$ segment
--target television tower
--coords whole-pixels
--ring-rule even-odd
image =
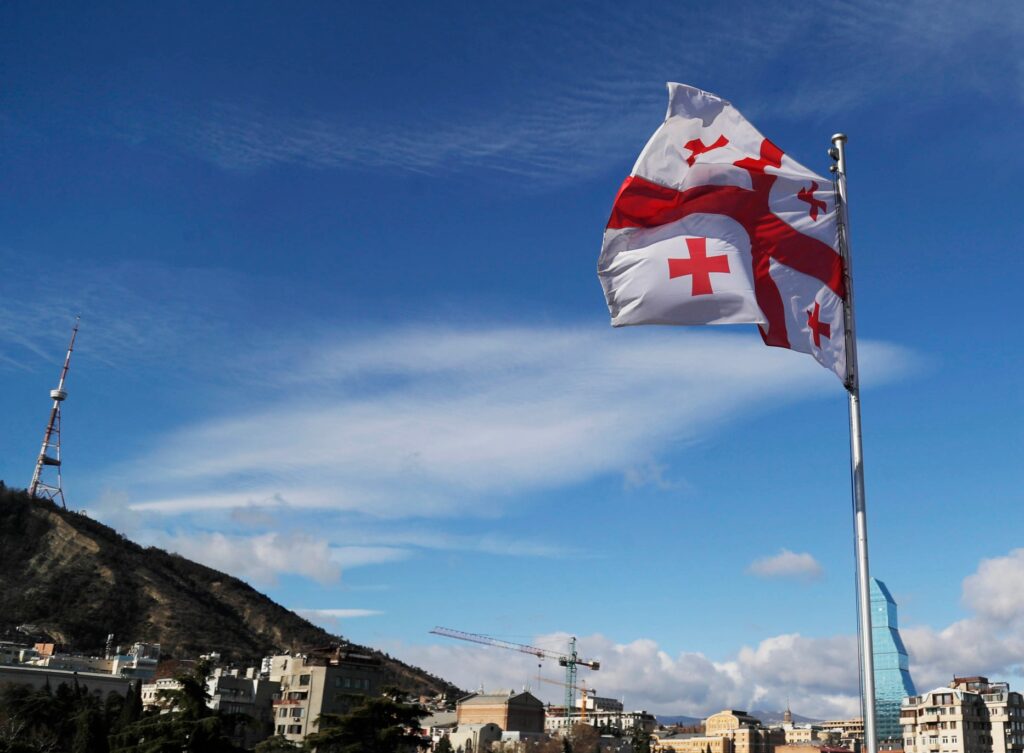
[[[61,405],[67,396],[64,386],[69,368],[70,360],[79,326],[79,320],[77,316],[73,330],[57,388],[50,391],[50,396],[53,402],[39,455],[28,492],[31,497],[45,498],[54,501],[59,500],[63,508],[67,509],[62,488],[61,463]],[[56,467],[56,483],[52,484],[42,480],[44,467]],[[51,449],[53,454],[47,454]]]

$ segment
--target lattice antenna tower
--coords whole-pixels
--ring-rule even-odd
[[[50,396],[53,401],[41,448],[28,492],[30,496],[58,501],[66,510],[66,504],[62,487],[61,460],[61,405],[68,395],[64,388],[80,320],[76,318],[67,352],[61,372],[57,388],[50,391]],[[46,468],[55,468],[55,484],[43,478]]]

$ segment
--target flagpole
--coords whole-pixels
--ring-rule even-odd
[[[848,392],[856,567],[861,700],[864,717],[865,740],[867,753],[877,753],[877,727],[876,723],[874,663],[870,605],[870,583],[866,510],[864,483],[859,380],[854,312],[854,299],[847,196],[845,146],[847,135],[839,133],[832,137],[833,146],[829,153],[836,163],[831,170],[835,173],[839,204],[839,244],[844,263],[845,289],[844,312],[847,371],[846,387]]]

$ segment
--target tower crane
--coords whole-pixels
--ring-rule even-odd
[[[430,633],[456,639],[528,654],[541,659],[549,658],[554,659],[562,666],[566,668],[565,695],[566,714],[571,715],[575,700],[575,690],[577,686],[577,667],[582,666],[596,671],[600,669],[600,661],[580,659],[576,646],[577,638],[572,636],[569,645],[569,651],[565,654],[547,649],[503,640],[482,634],[472,633],[436,626]]]
[[[597,693],[597,689],[592,686],[588,686],[581,684],[575,687],[581,692],[581,711],[580,718],[582,722],[586,722],[587,710],[587,699],[589,694],[592,698]],[[565,686],[565,682],[538,676],[538,681],[559,686]],[[567,710],[566,715],[571,717],[571,711]]]

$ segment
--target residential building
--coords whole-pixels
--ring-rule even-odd
[[[916,690],[910,675],[908,655],[898,629],[897,606],[885,583],[873,577],[870,584],[870,598],[874,669],[876,724],[877,740],[901,739],[900,709],[903,698],[916,695]]]
[[[480,692],[471,694],[459,700],[456,707],[457,722],[460,729],[466,724],[496,724],[502,731],[543,732],[545,728],[545,718],[544,703],[527,691],[517,693],[510,690],[500,690],[490,693]]]
[[[269,680],[280,683],[279,697],[273,701],[275,732],[294,742],[301,742],[307,735],[319,730],[318,718],[324,714],[346,714],[367,696],[379,696],[384,675],[382,664],[378,659],[343,648],[338,648],[328,653],[274,656],[264,665],[269,667]]]
[[[251,718],[252,722],[242,727],[241,735],[237,742],[241,747],[250,748],[274,732],[273,699],[279,695],[280,684],[265,677],[261,677],[255,668],[249,668],[245,670],[216,668],[207,679],[207,690],[209,697],[207,704],[210,708],[230,714],[241,714]]]
[[[1011,691],[1006,683],[990,683],[984,676],[954,678],[950,686],[906,698],[901,708],[904,750],[908,753],[1024,753],[1024,697],[1019,693]]]

